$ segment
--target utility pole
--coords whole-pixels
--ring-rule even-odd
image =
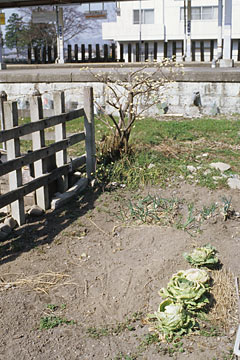
[[[186,61],[190,61],[192,60],[191,47],[191,0],[187,0],[187,33],[186,46],[187,50],[186,57]]]
[[[2,70],[6,69],[6,64],[3,63],[3,38],[2,34],[1,23],[0,24],[0,70]],[[0,8],[0,14],[2,14],[2,10]],[[3,15],[4,17],[4,14]]]
[[[139,0],[139,59],[141,63],[142,59],[142,55],[141,53],[142,47],[142,7],[141,0]]]
[[[222,58],[222,30],[223,6],[223,0],[218,0],[218,31],[217,48],[217,58],[220,59]]]
[[[233,67],[234,63],[231,57],[231,48],[232,44],[231,40],[232,34],[232,0],[225,0],[224,15],[224,41],[223,54],[223,58],[220,62],[220,67]]]
[[[185,61],[187,54],[187,11],[186,0],[184,0],[184,44],[183,42],[184,49],[183,54],[184,52],[183,58]]]
[[[63,8],[56,6],[56,16],[57,34],[57,63],[62,64],[64,63],[64,43],[63,30],[64,26],[63,19]]]

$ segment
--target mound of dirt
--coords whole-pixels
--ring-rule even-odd
[[[147,314],[156,311],[161,299],[158,293],[159,289],[166,285],[173,273],[190,267],[183,258],[182,253],[191,251],[194,247],[210,243],[218,250],[223,272],[222,278],[229,286],[231,296],[234,297],[234,285],[232,279],[239,274],[240,229],[238,216],[230,216],[225,220],[221,212],[223,195],[231,201],[232,210],[240,210],[238,190],[220,190],[212,191],[191,185],[183,184],[176,188],[161,189],[157,188],[146,189],[133,192],[123,189],[102,193],[97,190],[90,190],[73,203],[53,212],[49,211],[37,220],[29,217],[26,225],[15,230],[7,241],[1,243],[0,308],[1,339],[0,359],[74,360],[105,359],[146,359],[150,360],[159,359],[230,359],[238,322],[237,305],[234,299],[224,298],[223,309],[214,311],[211,322],[205,322],[201,331],[185,337],[174,344],[159,342],[155,335],[150,334],[145,319]],[[166,199],[177,199],[178,206],[170,223],[144,222],[131,215],[129,200],[135,203],[149,194]],[[215,212],[205,212],[215,203]]]

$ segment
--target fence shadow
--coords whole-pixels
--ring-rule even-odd
[[[2,242],[0,246],[0,265],[2,265],[13,261],[24,253],[28,252],[35,248],[52,243],[58,235],[66,229],[78,219],[84,216],[89,211],[93,209],[95,202],[102,192],[102,189],[92,189],[90,188],[81,195],[77,197],[75,201],[73,201],[54,211],[48,211],[40,217],[36,217],[28,216],[26,224],[14,230],[6,241]]]

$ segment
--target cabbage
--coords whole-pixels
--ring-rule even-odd
[[[174,302],[184,304],[187,309],[193,311],[200,309],[210,302],[206,294],[207,289],[203,283],[194,281],[190,281],[184,277],[173,276],[173,277],[168,284],[166,288],[162,288],[159,292],[160,296],[164,298],[168,298]]]
[[[205,288],[207,286],[207,282],[209,282],[210,278],[206,270],[193,268],[191,269],[178,271],[178,273],[174,274],[173,277],[180,277],[185,278],[190,281],[205,284]]]
[[[174,334],[181,335],[188,332],[194,326],[195,322],[189,314],[184,308],[183,304],[175,303],[168,299],[160,303],[158,311],[148,317],[154,320],[153,329],[158,332],[162,333],[165,338],[172,338]]]
[[[219,261],[219,259],[215,256],[216,252],[215,248],[209,244],[202,247],[197,248],[190,254],[184,253],[184,258],[191,264],[197,266],[207,266],[211,267],[216,265]]]

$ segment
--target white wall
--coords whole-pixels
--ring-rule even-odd
[[[164,26],[163,21],[165,21],[166,29],[166,40],[179,40],[184,38],[184,26],[183,21],[180,20],[180,7],[183,7],[183,0],[142,0],[142,9],[155,9],[155,20],[153,25],[142,25],[142,39],[147,41],[150,40],[164,40]],[[137,24],[133,24],[133,9],[139,9],[139,1],[133,1],[131,2],[125,2],[121,3],[121,15],[117,17],[117,22],[111,23],[105,23],[102,25],[103,39],[109,39],[117,41],[138,41],[140,26]],[[192,39],[204,40],[217,39],[217,19],[213,20],[192,20],[192,31],[191,35]],[[240,39],[240,0],[233,0],[233,16],[232,37],[236,39]],[[192,6],[218,6],[218,0],[192,0]]]

